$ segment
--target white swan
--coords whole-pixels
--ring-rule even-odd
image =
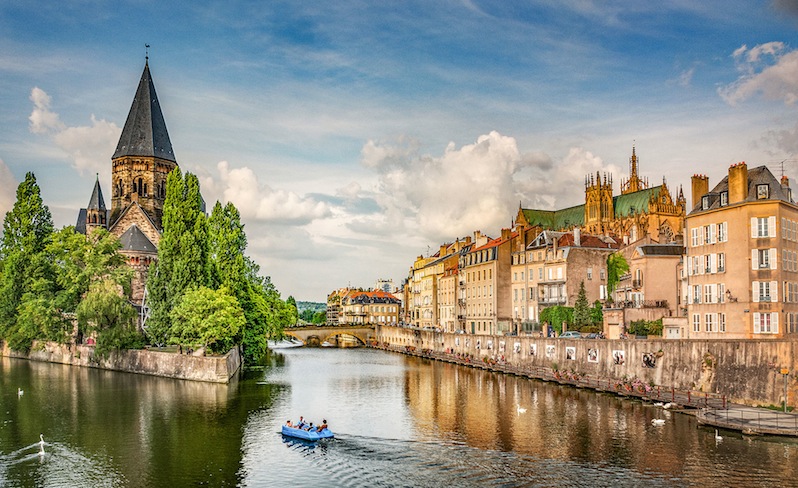
[[[39,443],[40,447],[39,456],[43,456],[45,455],[45,451],[44,448],[45,442],[43,438],[43,434],[40,434],[40,441]]]
[[[526,413],[527,409],[522,407],[518,404],[517,405],[517,414],[519,415],[525,413]]]
[[[662,425],[666,423],[665,419],[652,419],[652,425]]]
[[[655,405],[653,406],[658,407],[662,407],[664,406],[663,402],[657,402],[653,404]]]
[[[24,393],[24,391],[20,388],[18,388],[18,397],[21,397]]]
[[[716,430],[715,428],[715,439],[716,443],[719,442],[721,442],[723,439],[723,437],[719,435],[717,428]]]
[[[665,404],[664,403],[663,408],[668,409],[676,407],[676,404],[671,402],[669,402]]]

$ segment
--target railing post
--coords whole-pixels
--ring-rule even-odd
[[[692,400],[691,399],[691,392],[689,389],[687,392],[688,402],[688,404],[691,404]]]

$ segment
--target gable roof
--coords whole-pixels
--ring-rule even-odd
[[[171,143],[147,62],[146,63],[130,110],[115,152],[111,159],[127,156],[134,156],[155,157],[170,161],[176,162]]]
[[[157,253],[157,248],[138,227],[135,223],[119,237],[122,246],[120,250],[123,251],[131,251]]]
[[[766,184],[769,186],[769,198],[766,200],[780,200],[789,203],[794,203],[788,191],[783,188],[781,184],[765,165],[747,169],[748,179],[748,196],[743,202],[749,202],[758,200],[757,191],[757,185]],[[690,214],[720,208],[720,194],[729,190],[728,179],[728,174],[709,192],[705,195],[709,197],[710,206],[706,209],[702,209],[702,203],[700,198],[697,202],[693,202],[694,206]]]
[[[146,210],[142,207],[136,202],[131,202],[128,206],[124,208],[116,219],[109,227],[109,231],[113,231],[123,220],[130,211],[135,208],[142,214],[145,216],[148,222],[156,231],[160,233],[161,231],[152,219]]]

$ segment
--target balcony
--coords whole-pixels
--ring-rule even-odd
[[[567,300],[566,301],[566,297],[542,297],[537,301],[542,305],[550,305],[565,304]]]
[[[635,289],[640,289],[643,285],[643,281],[642,279],[640,280],[633,280],[632,283],[632,287]]]

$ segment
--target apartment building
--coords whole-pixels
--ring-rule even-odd
[[[798,207],[793,200],[788,179],[783,176],[779,182],[765,165],[749,169],[744,162],[730,166],[727,176],[708,192],[708,177],[701,175],[692,176],[693,209],[685,219],[687,252],[684,269],[686,276],[682,293],[687,304],[687,338],[754,339],[792,337],[798,332]]]
[[[373,291],[351,291],[344,296],[341,301],[341,312],[339,316],[339,326],[358,325],[398,325],[400,314],[400,300],[391,294],[380,290]]]
[[[491,240],[480,246],[476,245],[459,258],[459,270],[464,284],[465,310],[464,330],[473,334],[503,334],[514,332],[510,308],[511,277],[511,244],[513,235],[510,229],[502,229],[501,237]]]

